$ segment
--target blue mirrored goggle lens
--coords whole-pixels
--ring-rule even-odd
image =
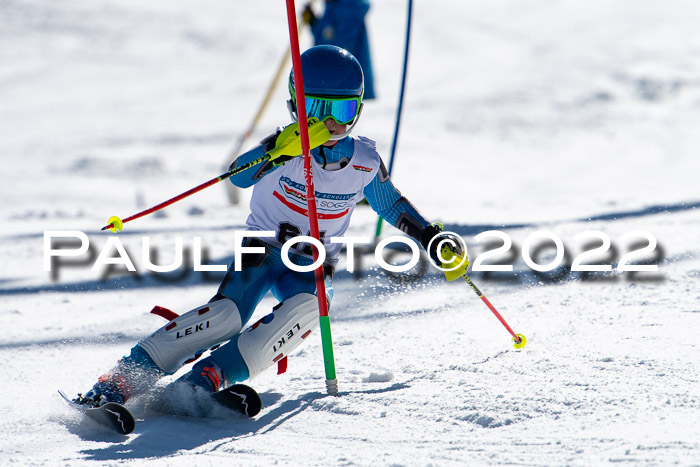
[[[306,109],[308,117],[315,117],[321,120],[331,116],[338,124],[345,124],[351,122],[356,116],[358,109],[358,99],[338,100],[332,100],[320,98],[306,97],[305,99]]]

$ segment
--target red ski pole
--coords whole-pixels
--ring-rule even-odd
[[[241,172],[265,160],[270,158],[270,154],[265,154],[259,158],[237,168],[229,171],[184,192],[157,205],[130,216],[122,220],[118,216],[113,216],[108,220],[109,224],[101,228],[102,231],[109,229],[113,232],[122,231],[123,224],[160,210],[204,189]]]
[[[160,210],[221,181],[227,179],[261,163],[270,160],[274,163],[275,159],[283,155],[299,155],[303,150],[300,139],[301,133],[305,132],[307,148],[311,146],[316,147],[328,141],[331,136],[324,123],[315,118],[310,118],[305,126],[294,123],[288,126],[278,134],[275,147],[259,157],[186,191],[157,205],[121,220],[118,216],[113,216],[108,220],[109,224],[101,228],[102,231],[109,229],[113,232],[121,231],[124,223],[134,220]]]
[[[109,229],[113,232],[122,231],[123,224],[147,215],[162,209],[219,182],[233,175],[229,172],[228,172],[199,185],[157,205],[126,218],[122,220],[116,216],[113,216],[108,220],[109,224],[101,228],[102,231]]]
[[[462,277],[477,295],[481,299],[513,337],[514,347],[518,349],[525,347],[527,341],[524,335],[520,334],[516,334],[497,310],[468,276],[466,272],[469,265],[466,255],[461,255],[456,253],[451,250],[447,243],[442,246],[440,257],[442,264],[442,269],[448,281],[452,281]]]
[[[514,347],[518,349],[524,347],[527,341],[524,335],[515,333],[505,320],[487,298],[483,294],[466,274],[462,276],[467,283],[482,300],[513,337]]]

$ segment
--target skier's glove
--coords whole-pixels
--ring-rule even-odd
[[[463,263],[457,270],[463,274],[469,266],[469,262],[461,246],[461,239],[451,233],[443,233],[443,227],[441,223],[436,222],[426,227],[422,235],[421,242],[423,246],[433,262],[438,266],[445,268],[451,268],[455,266],[464,259]],[[455,258],[456,254],[460,258]]]

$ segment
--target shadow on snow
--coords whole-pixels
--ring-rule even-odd
[[[113,433],[88,419],[79,425],[75,420],[65,423],[70,431],[86,441],[105,442],[116,443],[104,448],[87,449],[80,452],[89,460],[102,461],[117,461],[170,456],[185,451],[202,452],[197,448],[216,443],[203,449],[204,452],[214,452],[237,440],[256,435],[270,433],[306,410],[318,410],[314,406],[314,402],[333,397],[319,392],[309,392],[295,399],[282,400],[283,395],[273,392],[261,393],[263,407],[273,407],[255,419],[243,418],[232,412],[229,419],[212,419],[165,415],[149,416],[148,420],[137,422],[136,431],[127,438]],[[402,390],[410,386],[405,383],[395,383],[387,387],[367,390],[341,392],[341,395],[360,394],[378,394]]]

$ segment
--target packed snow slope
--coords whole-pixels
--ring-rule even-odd
[[[0,465],[154,464],[159,465],[486,465],[698,464],[700,407],[700,244],[699,240],[700,50],[697,1],[415,1],[406,97],[393,179],[402,192],[429,218],[439,220],[466,239],[473,262],[513,264],[513,271],[470,274],[515,331],[528,337],[528,345],[519,351],[511,347],[510,335],[463,281],[448,283],[433,270],[388,276],[367,255],[358,273],[338,272],[331,316],[341,396],[326,396],[320,336],[314,332],[279,377],[273,368],[252,382],[266,405],[256,419],[243,420],[221,409],[203,418],[184,400],[167,411],[147,397],[128,402],[139,421],[135,433],[122,438],[73,413],[55,391],[83,392],[130,347],[164,323],[148,311],[157,304],[181,313],[205,302],[215,293],[220,274],[193,273],[191,263],[170,274],[151,274],[144,270],[142,237],[148,236],[161,265],[173,260],[177,236],[190,251],[199,236],[211,264],[226,264],[234,252],[233,232],[243,228],[248,205],[230,206],[222,186],[210,188],[163,211],[128,224],[120,235],[98,232],[111,215],[126,217],[220,174],[254,115],[288,43],[284,2],[85,0],[4,0],[0,5],[0,221],[0,433]],[[374,139],[388,160],[396,114],[408,3],[397,0],[374,1],[368,19],[378,99],[367,103],[356,132]],[[44,232],[58,230],[87,232],[92,253],[44,271]],[[545,231],[562,241],[565,265],[610,239],[610,247],[582,262],[612,266],[611,271],[586,274],[564,267],[548,273],[534,270],[556,259],[551,239],[541,248],[530,243]],[[115,236],[123,243],[140,274],[90,267],[103,247]],[[249,146],[288,121],[285,82],[281,82]],[[376,217],[368,208],[359,208],[349,234],[373,236]],[[630,262],[658,265],[657,272],[617,272],[616,265],[632,250]],[[255,317],[266,314],[276,302],[268,296]],[[312,44],[308,31],[302,32],[302,49]],[[484,257],[510,238],[512,246]],[[538,260],[534,266],[524,262],[523,252]],[[474,237],[490,229],[502,236]]]

